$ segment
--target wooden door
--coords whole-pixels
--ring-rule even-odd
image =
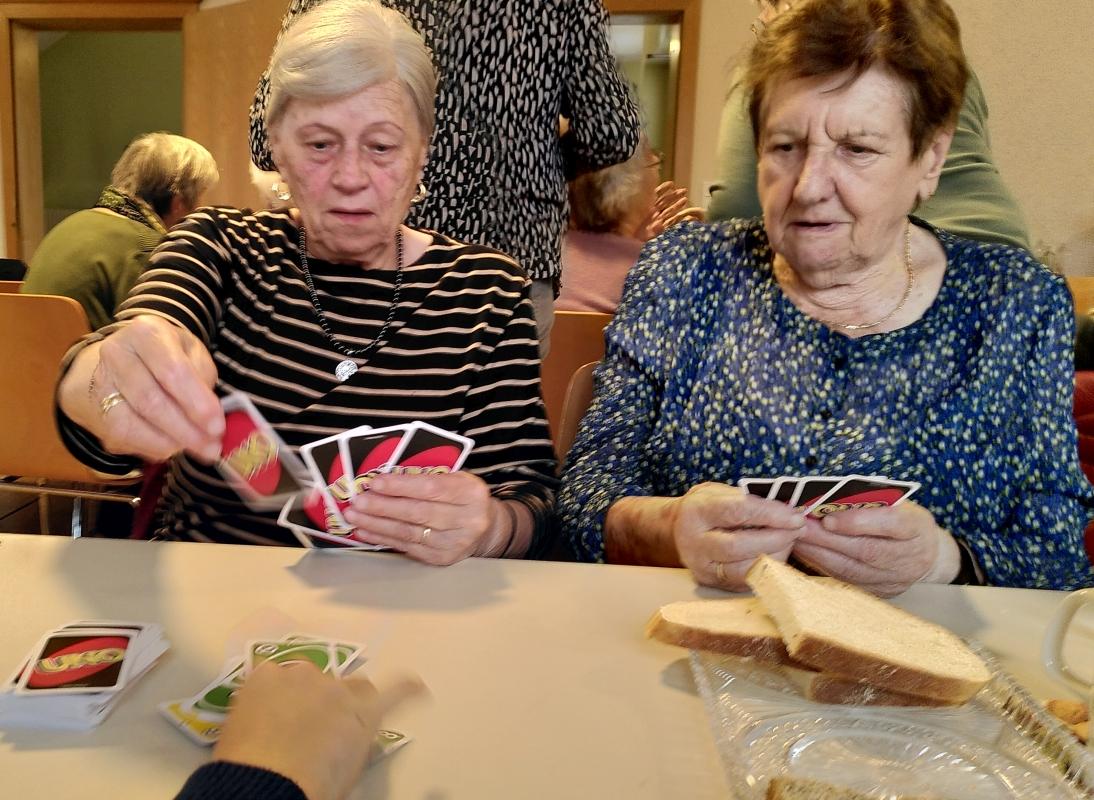
[[[217,162],[221,178],[217,187],[204,198],[205,203],[257,208],[265,206],[251,183],[249,170],[248,113],[258,80],[266,66],[289,0],[244,0],[238,3],[200,11],[187,17],[183,24],[183,134],[207,146]]]

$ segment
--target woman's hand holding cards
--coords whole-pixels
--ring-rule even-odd
[[[819,521],[811,520],[802,536],[794,545],[793,553],[804,563],[822,573],[862,587],[882,596],[898,595],[915,582],[951,582],[960,569],[960,553],[952,536],[937,524],[929,510],[909,500],[891,507],[855,509],[829,514]]]
[[[738,488],[719,483],[703,483],[695,486],[678,499],[673,534],[680,559],[699,583],[735,591],[748,591],[744,575],[757,557],[764,553],[785,561],[805,527],[804,517],[785,504],[752,496]]]
[[[345,512],[346,521],[357,529],[353,537],[365,543],[390,547],[417,560],[436,565],[450,565],[470,556],[484,555],[500,527],[507,536],[511,518],[501,508],[482,479],[468,472],[433,474],[380,474],[372,480],[369,490],[353,497]]]
[[[183,450],[208,463],[217,459],[225,423],[220,404],[212,389],[217,377],[216,367],[205,345],[187,330],[154,315],[140,315],[98,343],[92,344],[79,354],[61,382],[58,395],[62,409],[73,421],[95,434],[107,450],[115,453],[139,456],[150,461],[162,461]]]

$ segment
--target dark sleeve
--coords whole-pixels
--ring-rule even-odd
[[[601,0],[576,0],[570,8],[568,40],[563,48],[565,52],[547,56],[567,59],[563,104],[569,119],[569,131],[561,140],[565,172],[568,179],[580,173],[603,168],[627,160],[636,150],[641,129],[638,108],[620,75],[608,42],[607,29],[607,13]]]
[[[175,800],[307,800],[305,793],[295,782],[275,772],[257,767],[221,761],[215,761],[204,765],[193,772],[180,792],[176,795]]]
[[[1026,381],[1026,402],[1023,412],[1024,428],[1005,435],[1018,435],[1024,439],[1021,473],[1024,479],[1009,490],[1015,496],[1010,513],[1001,526],[952,532],[965,541],[991,585],[1066,590],[1094,585],[1094,572],[1084,548],[1084,530],[1094,512],[1094,490],[1084,476],[1078,461],[1077,435],[1073,414],[1074,374],[1072,370],[1074,318],[1070,296],[1062,279],[1050,277],[1027,286],[1020,302],[1037,308],[1033,333],[1016,334],[1026,338],[1026,347],[1017,346],[1001,368],[1014,368]],[[990,481],[983,491],[993,491]]]
[[[658,465],[651,462],[646,445],[660,417],[667,377],[677,360],[677,353],[690,334],[683,270],[701,256],[701,229],[685,222],[648,243],[639,260],[626,279],[622,301],[606,333],[606,355],[594,374],[594,397],[567,458],[559,500],[560,523],[573,553],[582,561],[604,561],[603,521],[612,503],[626,496],[653,496]]]
[[[476,441],[464,468],[485,480],[496,498],[520,501],[531,511],[535,525],[532,542],[527,555],[534,558],[550,547],[553,536],[552,513],[557,483],[557,466],[540,391],[540,366],[537,330],[527,280],[522,278],[510,309],[499,309],[501,329],[490,352],[480,365],[476,382],[469,390],[460,424],[460,432]]]
[[[721,120],[718,147],[719,169],[718,182],[711,190],[711,198],[707,211],[707,220],[718,221],[733,218],[752,218],[762,215],[756,186],[757,178],[757,156],[748,108],[748,99],[740,82],[739,72],[732,77],[731,88],[724,107]]]

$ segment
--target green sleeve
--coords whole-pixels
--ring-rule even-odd
[[[761,210],[756,188],[757,166],[757,157],[748,109],[746,95],[740,82],[740,73],[738,69],[731,77],[731,88],[723,109],[720,128],[718,149],[719,165],[719,181],[711,191],[711,200],[707,210],[707,218],[713,222],[736,217],[751,218],[761,215]]]

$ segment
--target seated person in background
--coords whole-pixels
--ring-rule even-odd
[[[897,594],[916,582],[986,581],[996,585],[1070,589],[1094,583],[1081,536],[1094,508],[1094,492],[1079,468],[1071,408],[1073,311],[1066,284],[1021,249],[961,239],[908,214],[937,184],[968,78],[957,20],[944,0],[799,0],[758,36],[744,75],[759,149],[758,184],[764,218],[719,225],[683,224],[651,243],[628,278],[622,303],[606,333],[607,353],[596,375],[596,395],[570,452],[559,502],[561,520],[580,559],[687,566],[701,584],[745,590],[744,573],[760,553],[796,558],[818,570],[881,594]],[[742,477],[871,474],[923,484],[915,498],[893,507],[841,511],[816,521],[779,502],[754,497],[731,485]]]
[[[970,69],[951,145],[943,167],[935,194],[916,207],[916,215],[934,226],[977,241],[1002,243],[1029,249],[1030,239],[1020,208],[1003,181],[992,158],[987,120],[988,110],[984,95],[976,75]],[[719,184],[711,192],[711,201],[707,210],[708,219],[718,221],[733,218],[752,218],[762,213],[756,187],[757,149],[749,119],[747,89],[738,70],[734,77],[722,115],[719,150],[721,163]],[[760,0],[760,15],[754,30],[762,32],[789,3]]]
[[[652,150],[648,138],[643,134],[634,156],[620,164],[579,176],[569,183],[571,226],[564,236],[562,258],[563,266],[561,294],[555,302],[555,310],[613,313],[618,305],[627,272],[633,267],[645,242],[683,219],[702,219],[702,209],[687,206],[687,192],[670,181],[658,184],[661,156]]]
[[[365,766],[383,716],[424,688],[420,682],[406,678],[381,691],[363,678],[334,679],[307,662],[281,665],[268,662],[258,666],[234,696],[230,712],[209,763],[195,770],[175,800],[239,800],[249,798],[268,800],[340,800],[351,792]]]
[[[117,306],[122,302],[147,265],[150,254],[172,226],[199,205],[200,197],[219,181],[218,167],[209,152],[199,143],[175,134],[159,132],[140,135],[129,144],[112,170],[111,183],[103,191],[95,207],[72,214],[52,228],[36,249],[21,289],[23,293],[71,296],[85,308],[92,330],[113,322]]]
[[[154,461],[172,458],[163,498],[160,537],[259,544],[296,543],[289,531],[276,524],[276,514],[251,511],[211,465],[219,456],[224,420],[217,394],[244,391],[290,448],[364,424],[377,427],[421,419],[476,440],[462,473],[379,475],[344,514],[362,542],[393,547],[420,561],[445,565],[472,555],[519,557],[545,544],[557,472],[539,391],[537,337],[527,277],[510,258],[483,246],[469,245],[403,225],[424,167],[433,120],[435,78],[429,52],[401,14],[365,0],[331,0],[298,17],[273,52],[267,122],[275,161],[296,208],[246,213],[230,208],[202,209],[179,223],[152,257],[150,267],[119,311],[117,324],[101,330],[70,352],[58,393],[64,438],[75,454],[101,471],[120,472],[134,464],[126,454]]]

